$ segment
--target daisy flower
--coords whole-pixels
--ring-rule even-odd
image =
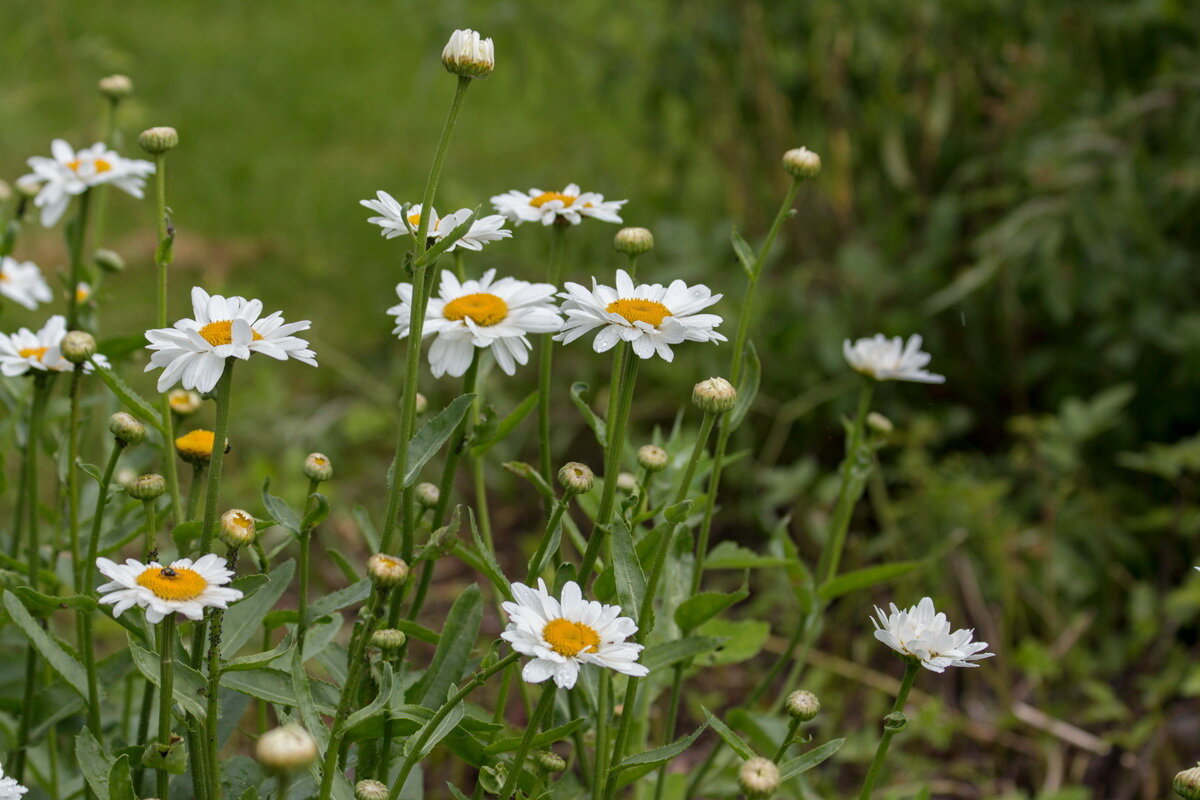
[[[28,159],[28,165],[33,171],[19,179],[19,185],[40,187],[33,204],[41,209],[40,219],[43,226],[50,227],[57,223],[66,211],[72,196],[79,195],[91,187],[103,184],[112,184],[134,197],[142,198],[146,177],[155,172],[153,163],[143,160],[124,158],[101,142],[75,152],[65,140],[55,139],[51,144],[51,158],[36,156]]]
[[[0,334],[0,374],[9,377],[24,375],[32,370],[62,372],[74,371],[75,365],[62,356],[61,343],[66,333],[66,321],[62,315],[54,315],[36,333],[24,327],[13,334]],[[109,361],[102,355],[96,354],[92,360],[107,367]],[[84,372],[89,373],[93,371],[92,363],[84,363]]]
[[[621,607],[583,600],[580,586],[572,581],[564,585],[561,602],[550,595],[544,581],[539,578],[537,590],[518,582],[511,585],[516,602],[504,602],[501,607],[510,619],[502,636],[517,652],[534,657],[524,667],[522,675],[527,682],[540,683],[552,677],[559,688],[570,689],[575,685],[581,664],[592,664],[634,677],[647,676],[648,668],[636,662],[643,645],[624,641],[638,630],[632,618],[621,616]]]
[[[545,191],[536,188],[530,189],[528,193],[515,190],[492,197],[491,201],[498,212],[516,224],[524,222],[540,222],[548,226],[555,223],[578,225],[584,216],[607,222],[621,223],[622,219],[618,213],[627,200],[605,201],[603,195],[593,192],[582,192],[578,184],[568,184],[562,191]]]
[[[5,777],[2,767],[0,767],[0,800],[20,800],[21,796],[28,792],[28,788],[20,784],[16,779],[9,777]]]
[[[97,568],[112,581],[98,587],[101,603],[114,605],[113,616],[118,616],[135,605],[144,608],[148,623],[158,623],[171,613],[179,613],[192,620],[202,620],[205,608],[224,608],[243,597],[242,591],[226,586],[235,574],[226,567],[225,558],[209,553],[194,562],[189,558],[178,559],[166,567],[155,561],[145,565],[134,559],[129,559],[122,565],[102,557],[96,560]]]
[[[442,61],[446,69],[451,73],[466,77],[477,78],[487,77],[494,69],[495,63],[493,40],[490,38],[483,39],[479,33],[470,29],[461,29],[453,32],[443,50]]]
[[[0,294],[31,310],[35,310],[38,304],[49,302],[53,299],[52,293],[39,268],[32,261],[20,262],[8,256],[4,256],[0,261]]]
[[[607,351],[621,340],[630,342],[635,353],[645,360],[656,353],[669,363],[673,358],[672,346],[684,341],[721,342],[727,339],[714,329],[723,322],[721,316],[697,313],[719,301],[722,297],[702,285],[689,286],[678,279],[665,288],[659,284],[634,284],[627,272],[618,269],[616,276],[616,288],[598,284],[594,278],[591,290],[572,282],[565,283],[566,292],[560,294],[566,301],[561,308],[567,319],[555,340],[568,343],[599,327],[593,343],[594,350],[599,353]]]
[[[945,381],[944,376],[923,369],[931,360],[931,355],[921,350],[922,336],[914,334],[906,342],[900,337],[887,338],[880,333],[871,338],[862,338],[852,343],[849,339],[843,341],[843,355],[853,369],[876,380],[898,380],[939,384]]]
[[[381,235],[388,239],[416,234],[420,225],[422,208],[420,204],[409,206],[406,213],[404,207],[389,194],[378,190],[375,200],[361,200],[359,204],[381,215],[368,218],[368,222],[382,227]],[[491,215],[474,220],[465,234],[448,247],[447,252],[460,248],[478,251],[488,242],[511,237],[512,232],[503,228],[506,221],[501,215]],[[439,241],[448,235],[471,215],[471,209],[461,209],[441,218],[433,208],[426,237],[431,243]]]
[[[145,371],[163,367],[157,386],[159,392],[164,392],[179,381],[184,389],[211,392],[223,373],[226,358],[248,359],[253,352],[281,360],[292,358],[316,367],[315,353],[308,347],[308,342],[293,335],[310,327],[310,321],[285,323],[278,311],[261,318],[262,304],[259,300],[208,294],[202,287],[192,289],[193,318],[186,318],[175,323],[173,328],[148,330],[146,336],[153,355]]]
[[[478,280],[459,281],[452,271],[443,270],[438,295],[429,299],[422,336],[437,335],[427,355],[433,375],[438,378],[447,373],[455,378],[463,375],[471,364],[475,348],[488,348],[505,374],[513,375],[518,364],[525,365],[528,361],[531,345],[526,335],[533,333],[550,333],[559,330],[563,321],[553,303],[555,287],[544,283],[533,284],[511,278],[495,279],[495,270],[489,270]],[[387,310],[397,319],[394,333],[403,338],[408,335],[412,298],[412,284],[402,283],[395,287],[401,302]]]
[[[875,628],[874,637],[905,657],[919,660],[922,666],[940,674],[947,667],[978,667],[972,662],[995,655],[981,652],[987,648],[987,642],[973,642],[973,630],[961,629],[953,632],[945,614],[936,612],[931,598],[925,597],[915,606],[903,611],[891,604],[889,614],[876,607],[876,617],[871,620]]]

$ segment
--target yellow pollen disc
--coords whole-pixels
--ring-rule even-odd
[[[183,601],[193,600],[201,595],[208,586],[207,581],[198,573],[189,568],[148,568],[140,574],[136,581],[138,585],[149,589],[157,597],[164,600]]]
[[[43,360],[43,358],[48,349],[45,347],[37,347],[21,349],[17,353],[23,358],[33,358],[39,361]]]
[[[183,457],[200,458],[207,459],[211,457],[215,436],[214,432],[201,429],[197,429],[177,438],[175,444],[177,450]]]
[[[493,326],[503,321],[508,316],[508,305],[501,297],[488,293],[476,293],[463,296],[451,301],[445,305],[443,312],[445,318],[452,321],[459,321],[465,318],[469,318],[477,324],[484,327]]]
[[[543,629],[542,634],[543,639],[550,645],[551,649],[563,656],[573,657],[582,652],[588,651],[597,652],[600,641],[598,633],[589,626],[562,618],[558,618],[547,623]]]
[[[228,345],[232,344],[232,321],[228,320],[210,322],[204,326],[197,332],[208,342],[214,346]],[[264,339],[260,334],[252,329],[252,341],[258,341]]]
[[[247,514],[239,513],[230,515],[229,521],[240,528],[245,529],[249,529],[254,528],[255,524],[253,517]]]
[[[421,214],[417,213],[408,216],[408,221],[411,226],[415,228],[419,227],[421,218]]]
[[[545,192],[540,195],[530,200],[530,205],[540,208],[547,203],[556,200],[562,201],[565,208],[571,206],[577,200],[577,196],[568,195],[558,192]]]
[[[656,328],[660,325],[666,317],[671,316],[670,310],[664,305],[655,301],[640,299],[619,299],[610,303],[606,307],[606,312],[618,314],[631,323],[638,322],[644,322]]]
[[[76,159],[67,163],[67,167],[73,171],[77,172],[81,164],[80,159]]]
[[[111,163],[103,159],[95,159],[94,165],[97,173],[101,173],[106,172],[112,169]]]

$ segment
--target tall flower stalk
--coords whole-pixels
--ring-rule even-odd
[[[543,479],[549,484],[553,479],[553,466],[551,442],[551,371],[553,356],[553,340],[549,337],[543,337],[539,347],[538,400],[539,463]],[[551,242],[547,273],[547,281],[554,286],[560,285],[565,251],[565,234],[569,224],[559,220],[552,225]]]

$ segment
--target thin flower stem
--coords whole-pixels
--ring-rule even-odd
[[[547,681],[537,705],[527,722],[526,729],[510,764],[505,782],[498,796],[501,800],[509,800],[516,790],[522,767],[543,720],[553,707],[557,688],[553,681]]]
[[[143,502],[143,507],[146,519],[145,527],[146,526],[144,543],[145,559],[148,562],[156,560],[158,554],[157,543],[157,526],[155,500],[147,500]]]
[[[830,533],[819,562],[816,577],[816,583],[819,588],[836,576],[854,508],[863,491],[870,468],[870,452],[864,452],[863,434],[874,386],[874,382],[866,381],[861,389],[856,415],[853,421],[845,456],[841,466],[841,484],[834,510]]]
[[[774,763],[779,763],[789,747],[794,740],[802,722],[799,718],[793,718],[789,724],[788,730],[776,751],[771,759]]]
[[[858,800],[869,800],[875,784],[878,779],[892,739],[902,726],[898,725],[893,726],[885,721],[885,729],[865,779]],[[906,664],[906,669],[892,712],[894,714],[902,714],[904,709],[907,698],[921,667],[917,660],[909,660]]]
[[[434,510],[431,525],[432,530],[436,530],[444,524],[446,514],[449,507],[459,460],[466,442],[470,420],[466,415],[455,429],[450,440],[440,480],[438,502]],[[471,362],[463,377],[463,394],[475,394],[482,351],[482,348],[474,348]],[[485,543],[492,549],[491,539],[485,539]]]
[[[76,288],[83,274],[88,222],[89,222],[92,190],[88,189],[80,195],[77,215],[69,229],[70,239],[68,243],[70,262],[67,292],[68,296],[66,322],[68,331],[77,329],[79,322],[79,304]]]
[[[77,465],[79,458],[80,394],[84,364],[76,364],[71,376],[69,390],[68,447],[66,484],[67,494],[68,526],[69,549],[73,570],[77,571],[83,568],[80,559],[79,518],[79,469]]]
[[[201,555],[209,553],[218,527],[218,507],[224,457],[228,435],[232,392],[232,381],[234,369],[234,360],[227,358],[224,369],[216,387],[216,419],[214,429],[214,438],[211,456],[208,468],[208,477],[199,551]]]
[[[555,503],[551,511],[550,517],[538,547],[530,561],[531,566],[526,579],[526,584],[532,584],[545,567],[549,554],[549,547],[555,531],[559,526],[568,507],[575,493],[565,489],[563,494]]]
[[[141,681],[143,690],[137,725],[133,740],[135,742],[145,744],[148,740],[150,726],[154,708],[155,688],[152,682],[145,680]],[[146,768],[139,757],[134,768],[132,779],[135,792],[141,792]],[[202,796],[203,792],[198,790],[198,795]]]
[[[297,604],[296,646],[302,661],[305,641],[308,625],[308,608],[311,566],[310,559],[312,537],[315,535],[315,526],[306,526],[300,531],[299,594]],[[310,479],[308,492],[305,503],[305,510],[307,514],[312,495],[316,492],[319,486],[319,481]]]
[[[542,336],[539,353],[538,410],[539,452],[539,462],[542,476],[548,483],[552,482],[554,476],[551,446],[551,372],[554,342],[551,336]],[[552,229],[551,246],[547,274],[547,281],[557,288],[562,278],[566,226],[555,224]]]
[[[172,711],[173,700],[175,617],[173,613],[167,615],[159,629],[160,639],[160,703],[158,733],[158,744],[165,748],[171,744]],[[164,767],[157,770],[156,790],[158,797],[164,798],[168,796],[169,773]]]
[[[158,328],[168,328],[168,274],[169,258],[165,244],[171,235],[167,218],[165,153],[159,153],[154,156],[156,170],[154,174],[155,216],[158,248],[155,255],[157,278],[156,316]],[[174,417],[170,407],[168,395],[160,395],[161,417],[164,434],[164,456],[167,485],[171,500],[171,527],[180,523],[183,507],[178,467],[174,452]]]
[[[609,746],[609,724],[612,714],[612,680],[609,670],[601,670],[600,683],[595,720],[595,767],[592,784],[592,797],[599,798],[603,789],[603,784],[609,765],[609,758],[613,755]]]
[[[277,774],[277,783],[276,800],[286,800],[291,784],[291,777],[290,772],[282,771]]]
[[[190,520],[195,518],[196,511],[201,497],[203,493],[204,477],[205,469],[202,463],[194,463],[186,504],[185,520]]]

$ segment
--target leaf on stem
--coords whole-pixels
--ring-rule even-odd
[[[20,600],[10,592],[5,592],[3,599],[4,605],[10,616],[41,655],[60,676],[84,699],[88,699],[87,675],[83,667],[63,646],[54,636],[47,631],[33,618]],[[101,698],[103,694],[101,686]]]

